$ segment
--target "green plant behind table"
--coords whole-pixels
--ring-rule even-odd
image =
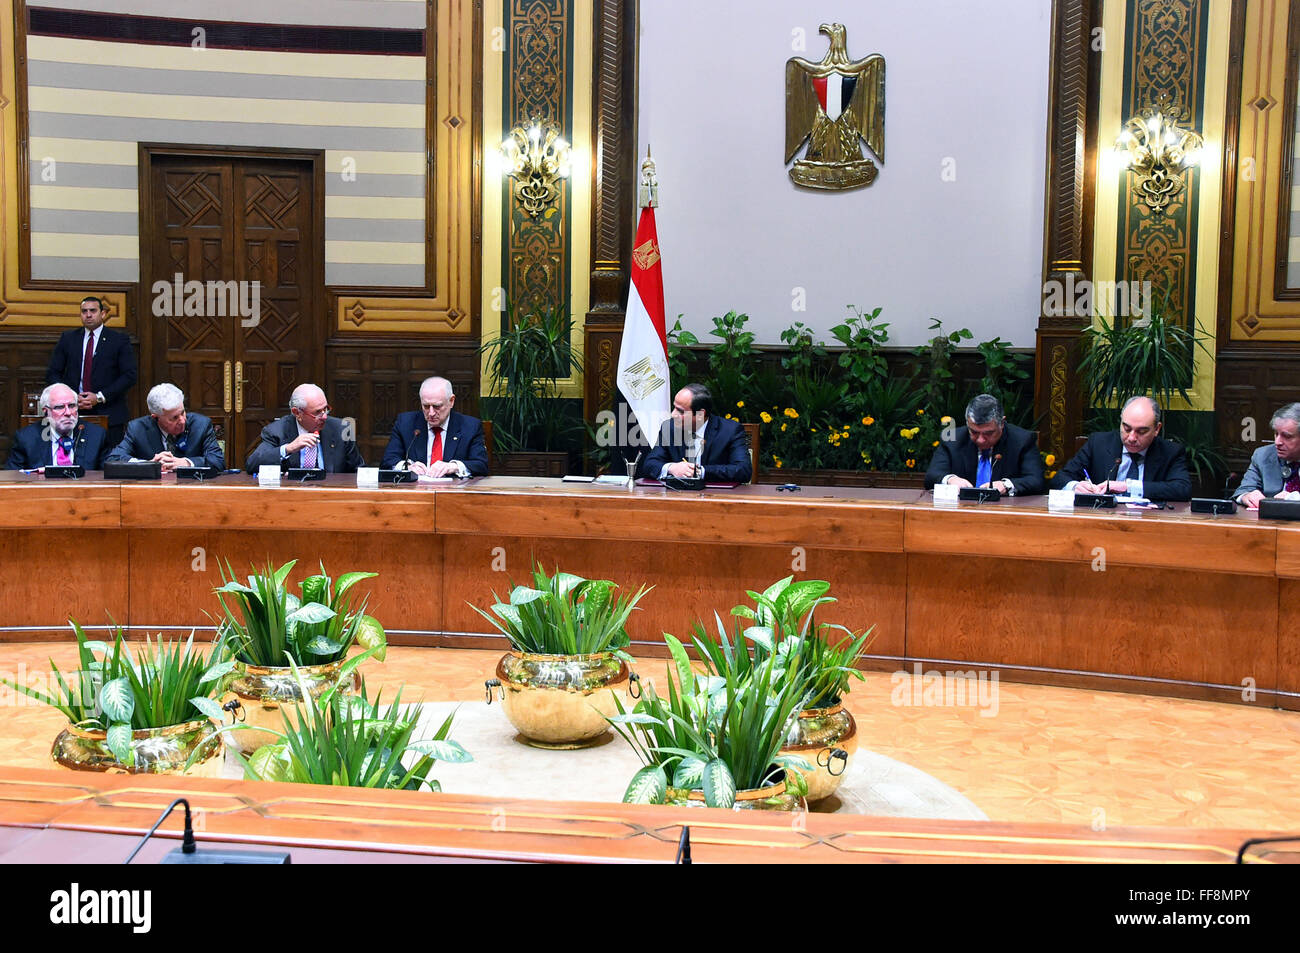
[[[3,678],[0,682],[60,711],[74,727],[106,732],[108,749],[125,765],[133,765],[132,731],[168,727],[205,718],[220,720],[222,711],[216,700],[225,689],[234,665],[227,643],[219,639],[207,655],[193,647],[193,633],[185,642],[146,639],[145,646],[133,658],[126,647],[122,627],[116,627],[112,645],[88,639],[80,624],[70,622],[77,640],[79,669],[65,676],[51,659],[51,690],[47,692]]]
[[[984,374],[979,385],[979,393],[998,395],[1008,420],[1022,421],[1021,396],[1023,392],[1023,382],[1029,379],[1030,373],[1026,366],[1028,359],[1026,355],[1013,351],[1010,344],[996,336],[988,341],[980,342],[977,347],[984,364]],[[962,412],[964,407],[955,409]]]
[[[758,352],[754,344],[755,334],[744,329],[749,315],[731,311],[724,315],[713,317],[714,327],[708,334],[720,340],[710,348],[708,360],[712,396],[719,413],[725,414],[736,408],[742,410],[755,399],[755,382],[760,376],[758,365]]]
[[[622,650],[631,642],[626,630],[627,620],[643,596],[652,588],[642,587],[633,595],[613,595],[618,586],[608,580],[591,580],[558,570],[551,577],[538,565],[533,568],[533,586],[512,586],[508,602],[503,602],[493,591],[494,604],[490,614],[476,606],[470,605],[509,640],[516,651],[529,654],[562,655],[589,655],[612,651],[625,661],[631,658]]]
[[[623,798],[627,803],[664,803],[670,787],[702,791],[707,806],[724,808],[733,806],[737,790],[761,788],[781,778],[772,769],[811,770],[811,765],[800,757],[778,755],[799,708],[802,685],[785,675],[775,656],[753,667],[745,678],[730,670],[725,676],[696,676],[680,640],[664,634],[674,661],[665,674],[667,696],[660,696],[648,682],[644,696],[631,712],[623,711],[609,720],[646,765],[634,775]],[[785,770],[786,789],[795,794],[806,794],[806,784],[798,771]]]
[[[953,366],[954,355],[962,340],[970,340],[973,336],[969,329],[963,328],[950,332],[944,332],[940,318],[932,318],[929,330],[936,332],[927,342],[913,349],[912,353],[915,360],[918,396],[920,402],[933,409],[942,410],[953,407],[958,400],[958,389]]]
[[[689,349],[699,345],[699,339],[691,332],[683,328],[679,314],[672,329],[667,330],[666,338],[670,380],[671,384],[678,386],[690,380],[690,369],[688,361],[690,354]]]
[[[222,609],[220,630],[228,635],[240,662],[265,667],[284,667],[287,659],[293,664],[315,666],[342,660],[353,645],[375,650],[375,657],[382,661],[386,651],[386,636],[379,622],[365,613],[368,596],[353,609],[351,589],[360,581],[377,576],[371,572],[347,572],[335,580],[326,574],[322,563],[320,573],[303,579],[295,595],[285,583],[297,560],[276,568],[268,564],[261,573],[249,576],[246,585],[238,582],[228,562],[220,569],[224,584],[215,590]]]
[[[512,302],[506,304],[504,325],[499,335],[483,344],[479,352],[485,357],[490,384],[488,396],[492,399],[493,440],[496,452],[549,451],[567,448],[584,430],[582,422],[560,398],[559,382],[583,371],[582,358],[572,346],[573,320],[567,308],[551,306],[534,308],[520,315]]]
[[[418,703],[402,711],[400,688],[389,705],[382,705],[378,694],[372,702],[363,681],[360,696],[345,693],[338,682],[319,697],[313,697],[305,684],[301,687],[306,702],[295,706],[292,719],[288,710],[281,710],[284,729],[279,742],[261,747],[247,760],[235,752],[244,767],[246,777],[257,780],[349,786],[369,788],[441,791],[440,783],[430,776],[436,761],[463,763],[474,760],[468,752],[449,737],[455,713],[450,714],[428,740],[414,737],[424,710]]]

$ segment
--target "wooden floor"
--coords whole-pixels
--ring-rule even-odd
[[[926,701],[926,692],[913,692],[910,679],[870,672],[850,696],[864,746],[924,770],[967,796],[994,821],[1074,823],[1100,830],[1116,826],[1166,826],[1300,832],[1300,713],[1217,703],[999,682],[982,709],[973,696],[966,705],[896,704],[902,701]],[[468,704],[483,704],[483,679],[490,677],[500,652],[463,649],[392,648],[387,663],[366,666],[371,688],[405,684],[404,700],[464,699]],[[0,722],[0,766],[49,768],[49,744],[61,726],[61,715],[36,703],[15,705],[12,691],[0,687],[0,705],[9,710]],[[75,652],[69,644],[10,644],[0,645],[0,677],[26,679],[47,672],[50,657],[63,668],[75,667]],[[653,678],[665,662],[646,658],[637,665],[642,674]]]

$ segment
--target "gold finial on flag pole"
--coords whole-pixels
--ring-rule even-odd
[[[649,145],[647,145],[647,154],[641,165],[641,185],[639,191],[639,208],[653,208],[658,207],[659,201],[658,186],[654,160],[651,156]]]

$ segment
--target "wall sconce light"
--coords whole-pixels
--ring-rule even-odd
[[[561,187],[560,180],[568,177],[571,170],[571,146],[561,137],[559,128],[547,121],[535,120],[527,124],[514,127],[500,146],[500,151],[506,163],[505,172],[515,179],[513,191],[516,200],[526,213],[534,219],[554,214]]]
[[[1144,115],[1130,118],[1116,141],[1115,150],[1120,153],[1122,166],[1131,170],[1137,176],[1137,187],[1143,201],[1155,216],[1163,215],[1168,204],[1184,187],[1182,171],[1199,163],[1204,139],[1196,132],[1179,128],[1176,123],[1158,111],[1149,111]]]

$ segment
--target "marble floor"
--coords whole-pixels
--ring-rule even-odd
[[[1082,824],[1098,829],[1124,824],[1300,832],[1300,712],[1187,700],[999,682],[944,703],[905,676],[869,673],[849,698],[863,746],[926,772],[972,800],[991,820]],[[386,662],[364,667],[371,690],[405,685],[403,700],[484,702],[483,680],[491,676],[500,651],[393,647]],[[49,767],[49,747],[63,717],[0,686],[0,705],[9,710],[0,722],[0,764],[27,767]],[[63,669],[75,667],[75,646],[64,644],[0,644],[0,678],[30,679],[47,672],[50,657]],[[653,677],[665,663],[660,659],[644,659],[637,666],[643,676]]]

